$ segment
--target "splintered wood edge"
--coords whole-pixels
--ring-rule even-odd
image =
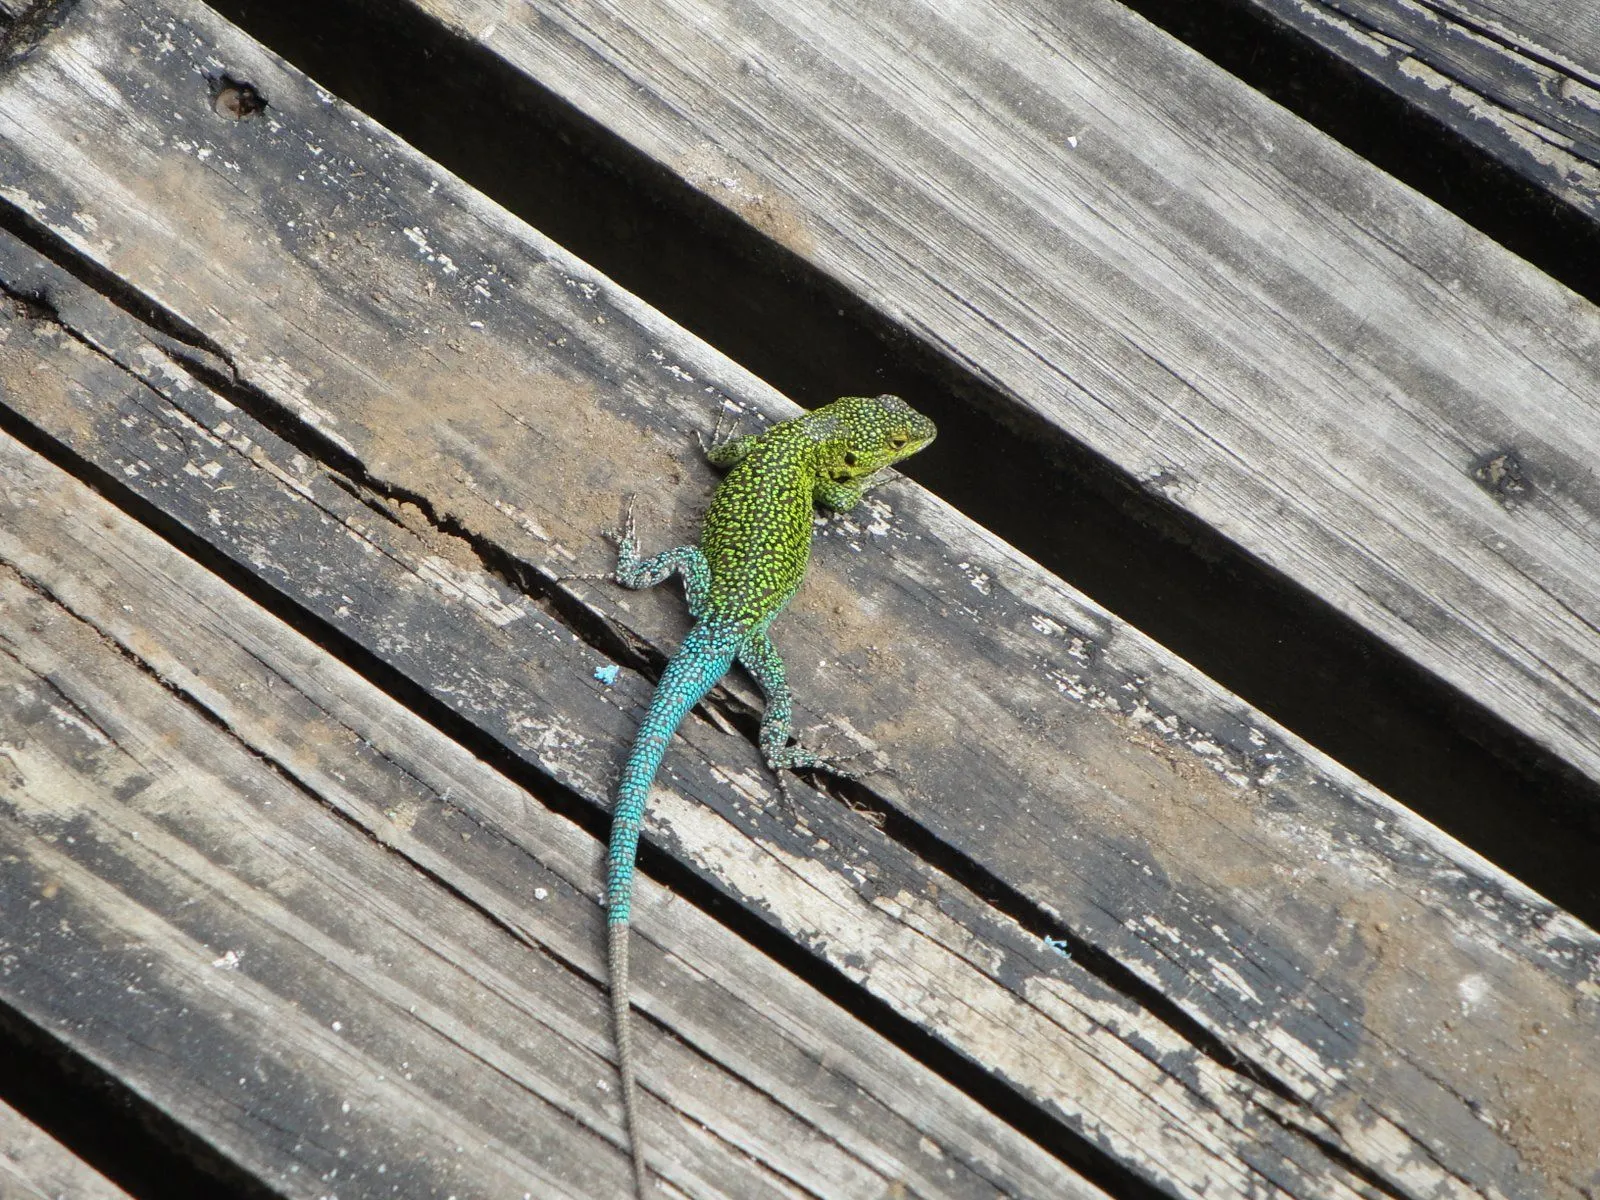
[[[1452,23],[1434,9],[1363,1],[1336,6],[1319,0],[1251,0],[1252,4],[1443,123],[1449,130],[1471,141],[1539,187],[1591,219],[1600,218],[1600,162],[1573,145],[1575,137],[1597,145],[1596,134],[1567,122],[1562,105],[1577,113],[1600,111],[1600,93],[1574,65],[1565,70],[1550,65],[1560,54],[1519,41],[1506,30],[1499,39],[1479,32],[1477,23]]]

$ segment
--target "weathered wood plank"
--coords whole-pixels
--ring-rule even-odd
[[[1600,339],[1600,318],[1588,304],[1107,0],[1022,4],[795,5],[734,0],[550,0],[509,11],[493,0],[409,0],[455,34],[467,36],[906,329],[1248,550],[1575,766],[1600,780],[1600,604],[1589,581],[1600,575],[1600,547],[1588,534],[1600,502],[1588,464],[1600,453],[1600,371],[1588,350]]]
[[[0,1101],[0,1195],[9,1200],[128,1200],[127,1194],[10,1106]]]
[[[1594,82],[1600,81],[1600,11],[1584,0],[1431,0],[1435,7],[1457,20],[1475,26],[1533,56],[1561,66]]]
[[[1592,1140],[1574,1116],[1593,1104],[1597,958],[1593,936],[914,488],[891,488],[866,526],[833,525],[797,607],[779,631],[802,694],[835,724],[881,746],[894,772],[869,781],[908,841],[931,846],[1031,922],[1125,968],[1195,1026],[1165,1025],[835,803],[807,794],[799,833],[752,806],[769,790],[749,746],[693,727],[671,760],[652,833],[691,869],[1134,1170],[1182,1195],[1221,1186],[1315,1194],[1361,1189],[1323,1157],[1320,1142],[1406,1194],[1577,1194],[1592,1167]],[[14,281],[15,294],[44,298],[32,333],[82,359],[79,337],[126,363],[154,392],[109,379],[55,387],[14,333],[4,375],[9,404],[210,545],[592,804],[600,804],[642,684],[626,671],[615,693],[583,682],[597,662],[527,598],[474,565],[477,554],[533,583],[536,567],[605,561],[594,530],[614,517],[620,490],[649,490],[679,536],[709,477],[686,445],[720,395],[775,415],[792,410],[752,380],[195,8],[85,1],[68,27],[0,85],[3,195],[88,263],[113,272],[202,351],[111,331],[66,282]],[[657,647],[670,645],[682,619],[670,598],[591,590],[592,610]],[[254,81],[272,104],[259,120],[219,124],[201,75],[222,65]],[[179,366],[187,360],[265,418],[292,411],[319,433],[291,447],[216,401]],[[1279,1094],[1256,1088],[1203,1050],[1199,1027]],[[385,521],[332,482],[317,458],[337,461]]]
[[[751,746],[706,728],[690,728],[653,824],[672,846],[739,899],[754,905],[938,1037],[1075,1124],[1127,1166],[1186,1196],[1215,1188],[1349,1198],[1353,1181],[1303,1134],[1322,1125],[1199,1052],[1162,1022],[999,914],[838,804],[805,795],[799,830],[761,811],[763,776]],[[603,686],[594,673],[606,660],[497,579],[466,566],[471,552],[431,529],[407,529],[405,508],[384,506],[385,521],[334,477],[181,372],[130,320],[47,266],[3,236],[6,289],[49,299],[73,325],[46,316],[28,331],[6,324],[0,371],[7,398],[83,452],[110,451],[101,461],[210,543],[274,582],[598,808],[605,805],[616,757],[647,697],[648,685],[629,671]],[[144,657],[161,677],[178,682],[228,649],[199,641],[176,661],[159,656],[140,632],[151,621],[200,638],[194,622],[138,612],[129,623],[114,600],[93,608],[95,627]],[[704,1009],[722,1023],[727,1015],[652,970],[648,956],[637,970],[640,1006],[680,1025]],[[468,790],[447,788],[453,803],[483,826],[547,859],[550,851],[503,805],[485,806]],[[284,720],[256,748],[277,762],[295,764],[300,724]],[[46,531],[34,539],[1,544],[30,572],[42,572],[34,546],[59,540]],[[59,571],[46,582],[85,611],[105,588],[78,589]],[[645,898],[637,929],[642,939],[679,910]],[[233,730],[245,723],[213,688],[194,691]],[[165,394],[149,393],[99,353],[139,370]],[[713,982],[727,974],[715,952],[695,964]],[[270,652],[249,641],[251,657]]]
[[[354,1195],[611,1195],[626,1191],[606,1054],[596,842],[60,472],[0,434],[0,728],[6,1001],[142,1091],[271,1186],[290,1195],[321,1195],[329,1182]],[[898,1186],[922,1196],[1100,1195],[1066,1168],[698,912],[677,904],[662,927],[660,890],[648,884],[640,936],[642,987],[667,997],[640,1026],[652,1163],[681,1195],[880,1196]]]
[[[1389,89],[1590,219],[1600,219],[1600,9],[1544,3],[1504,6],[1498,14],[1481,4],[1410,0],[1251,0],[1252,4]]]

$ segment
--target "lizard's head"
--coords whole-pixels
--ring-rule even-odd
[[[821,470],[827,478],[839,484],[862,478],[899,461],[927,446],[936,437],[936,425],[897,396],[884,394],[874,397],[842,397],[815,411],[808,418],[825,449]]]

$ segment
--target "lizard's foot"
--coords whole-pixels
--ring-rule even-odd
[[[783,771],[775,769],[773,773],[778,787],[780,802],[785,814],[791,825],[801,825],[801,820],[798,809],[795,805],[787,777]]]
[[[619,547],[619,551],[623,546],[635,544],[635,505],[638,493],[630,493],[625,498],[622,529],[607,529],[602,531],[602,535]]]
[[[865,749],[842,755],[819,754],[798,744],[789,744],[766,753],[765,757],[769,768],[781,778],[784,770],[810,770],[823,771],[844,779],[858,779],[865,773],[843,765],[868,756],[870,752]]]
[[[619,548],[619,566],[605,572],[560,574],[551,576],[557,584],[575,581],[595,581],[620,583],[619,573],[625,563],[632,555],[630,548],[634,546],[634,532],[635,528],[634,509],[637,494],[629,494],[625,499],[624,515],[621,529],[602,528],[601,535]]]
[[[723,437],[724,422],[731,411],[734,415],[731,427],[736,431],[744,418],[745,409],[724,398],[718,403],[716,419],[709,440],[701,430],[696,430],[694,435],[703,455],[712,460],[715,451],[725,444],[729,439]]]
[[[823,771],[842,779],[855,780],[880,770],[881,766],[871,765],[863,772],[844,765],[871,754],[865,749],[842,755],[826,755],[813,752],[798,744],[788,744],[775,751],[765,754],[767,764],[777,782],[782,803],[791,823],[799,824],[800,817],[794,802],[788,775],[789,771]]]

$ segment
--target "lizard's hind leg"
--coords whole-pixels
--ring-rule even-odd
[[[822,755],[793,742],[792,695],[787,682],[785,665],[769,635],[763,632],[752,636],[737,653],[737,660],[756,681],[764,693],[766,702],[759,733],[759,744],[767,764],[777,777],[787,800],[787,785],[782,774],[783,770],[806,769],[824,770],[843,778],[856,778],[858,773],[842,765],[865,752],[839,756]]]
[[[705,605],[710,583],[709,569],[701,551],[693,545],[675,547],[648,558],[639,557],[635,529],[634,505],[636,497],[630,494],[627,498],[622,531],[606,529],[602,534],[618,546],[617,566],[610,572],[555,575],[556,582],[581,581],[599,581],[614,582],[634,590],[655,587],[677,573],[683,577],[688,610],[695,619],[699,618]]]
[[[687,604],[691,616],[698,620],[703,613],[710,585],[710,572],[704,556],[697,546],[687,545],[671,548],[648,558],[641,558],[638,553],[634,516],[634,496],[629,496],[623,528],[620,534],[612,534],[618,546],[618,560],[614,578],[622,586],[637,590],[657,586],[676,574],[683,578]]]

